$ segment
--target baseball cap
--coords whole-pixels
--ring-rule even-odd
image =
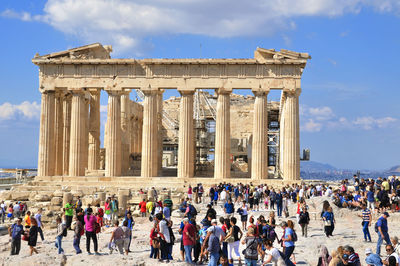
[[[370,248],[366,248],[365,251],[366,256],[367,255],[372,253],[372,249]]]
[[[347,254],[343,254],[342,258],[345,260],[349,259],[348,258],[348,255]]]
[[[216,219],[212,219],[211,224],[215,224],[213,223],[217,224],[217,220]]]
[[[188,218],[184,218],[183,221],[184,222],[189,222],[189,219]]]
[[[385,212],[382,214],[388,217],[390,216],[388,212]]]

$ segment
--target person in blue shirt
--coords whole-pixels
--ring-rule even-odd
[[[225,202],[224,209],[225,212],[228,216],[233,214],[234,212],[234,205],[231,200],[230,198],[226,204]]]
[[[383,242],[384,239],[387,245],[391,244],[390,238],[388,233],[388,229],[387,218],[389,217],[389,213],[388,212],[384,212],[380,218],[378,220],[376,224],[376,226],[378,237],[376,252],[376,254],[380,256],[381,246]]]
[[[280,217],[282,216],[282,210],[283,200],[283,196],[280,190],[279,189],[277,194],[276,192],[276,200],[277,212],[277,216]]]
[[[22,218],[18,218],[16,223],[13,224],[9,229],[9,233],[11,237],[11,255],[18,255],[20,251],[21,245],[21,236],[23,232],[23,227],[21,223],[22,223]]]
[[[375,199],[374,192],[371,188],[367,193],[367,208],[371,210],[373,213],[375,209]]]
[[[334,225],[335,221],[333,211],[332,213],[332,208],[330,205],[324,213],[323,213],[322,217],[324,221],[324,227],[325,233],[327,237],[332,236],[333,236],[332,234],[334,229]]]
[[[288,266],[292,266],[296,265],[290,260],[290,258],[295,248],[294,241],[293,242],[294,235],[293,226],[294,226],[293,222],[289,221],[291,223],[291,227],[287,222],[282,222],[281,226],[284,231],[284,235],[281,240],[282,243],[283,241],[283,245],[285,248],[284,256],[285,264]]]

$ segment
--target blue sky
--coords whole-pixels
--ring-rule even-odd
[[[270,0],[239,1],[233,0],[191,0],[186,1],[176,0],[164,1],[160,0],[138,1],[73,0],[25,1],[1,0],[0,5],[0,25],[2,60],[0,66],[1,95],[0,100],[0,166],[11,167],[36,166],[40,107],[40,94],[38,90],[38,68],[29,61],[36,53],[45,54],[95,42],[114,45],[113,57],[132,58],[252,58],[256,47],[284,49],[310,53],[312,57],[305,70],[302,81],[301,108],[301,148],[311,148],[311,160],[332,164],[340,168],[365,169],[385,169],[400,163],[400,138],[399,83],[400,71],[397,65],[400,60],[400,3],[396,0],[283,0],[278,2]],[[269,99],[279,99],[278,93],[272,93]],[[106,105],[106,95],[102,94],[102,104]]]

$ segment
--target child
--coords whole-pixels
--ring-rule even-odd
[[[97,222],[100,226],[102,228],[104,224],[103,219],[104,221],[104,211],[100,206],[100,204],[98,204],[96,205],[97,209]]]

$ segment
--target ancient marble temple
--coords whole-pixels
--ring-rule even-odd
[[[39,67],[39,89],[42,94],[38,167],[38,176],[63,176],[80,177],[100,169],[100,91],[105,90],[108,95],[107,118],[104,146],[106,150],[105,159],[105,171],[97,171],[98,175],[113,177],[125,175],[128,171],[130,154],[138,152],[141,156],[141,176],[136,178],[150,178],[159,176],[162,156],[162,140],[159,132],[162,108],[162,95],[165,90],[175,89],[181,93],[179,123],[178,168],[176,179],[194,179],[194,149],[193,96],[196,89],[214,89],[217,95],[214,170],[214,179],[221,180],[230,178],[230,95],[234,89],[250,89],[255,96],[252,141],[251,180],[262,180],[267,178],[267,129],[268,125],[267,100],[270,90],[281,90],[281,96],[279,118],[280,129],[279,164],[284,181],[300,180],[299,103],[302,73],[310,56],[306,53],[299,53],[286,50],[277,51],[270,49],[257,48],[252,59],[114,59],[110,57],[111,47],[97,43],[42,56],[36,55],[32,62]],[[129,100],[129,93],[134,89],[140,89],[145,96],[143,105]]]

